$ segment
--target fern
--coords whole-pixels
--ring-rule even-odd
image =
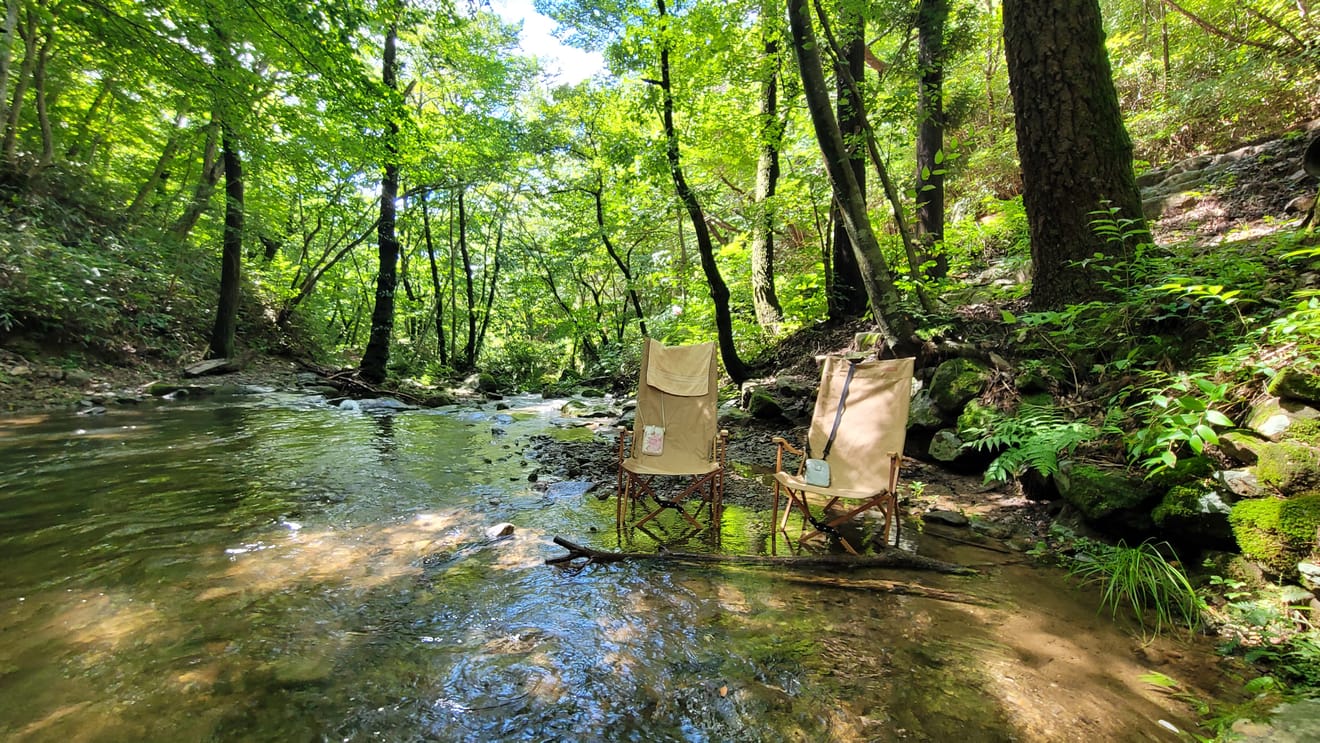
[[[1069,419],[1055,406],[1024,403],[1014,415],[993,415],[981,426],[965,429],[964,434],[976,437],[963,446],[983,451],[1004,449],[988,466],[985,475],[986,481],[1005,482],[1033,470],[1046,477],[1056,474],[1060,471],[1060,458],[1070,456],[1081,444],[1099,437],[1102,430],[1086,421]]]

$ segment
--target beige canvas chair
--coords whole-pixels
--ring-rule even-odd
[[[799,449],[780,437],[773,439],[777,445],[771,545],[774,552],[776,535],[782,533],[792,546],[787,529],[790,514],[796,511],[802,515],[802,530],[797,545],[822,535],[837,539],[848,552],[857,555],[857,550],[840,532],[838,527],[873,507],[882,510],[885,540],[897,524],[897,482],[906,431],[914,363],[912,358],[889,360],[860,360],[834,355],[824,357],[821,381],[809,430],[806,450]],[[828,466],[828,484],[807,482],[807,459],[824,459]],[[783,469],[786,451],[803,459],[794,472]]]
[[[717,531],[722,507],[727,432],[719,430],[717,422],[717,372],[714,343],[669,347],[648,338],[643,346],[635,422],[632,431],[620,429],[618,452],[618,477],[617,524],[621,531],[626,526],[644,526],[668,509],[677,512],[686,523],[698,530],[704,527],[696,517],[704,507]]]

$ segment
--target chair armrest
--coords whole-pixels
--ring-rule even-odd
[[[772,439],[773,443],[795,455],[800,456],[805,456],[805,451],[796,447],[792,444],[782,437],[777,436]]]

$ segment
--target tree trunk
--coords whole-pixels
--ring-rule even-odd
[[[186,118],[186,107],[181,107],[176,116],[174,129],[171,133],[152,172],[139,189],[127,211],[126,220],[129,224],[134,224],[141,216],[146,206],[148,198],[160,182],[171,165],[177,153],[182,141],[183,125]]]
[[[1123,249],[1096,235],[1091,226],[1093,212],[1111,205],[1117,209],[1117,219],[1131,221],[1131,229],[1146,230],[1132,163],[1132,145],[1123,124],[1106,51],[1098,0],[1005,0],[1003,7],[1005,43],[1024,189],[1024,202],[1030,230],[1033,263],[1032,306],[1048,309],[1106,296],[1100,265],[1078,265],[1099,253],[1121,261]]]
[[[602,184],[598,181],[594,189],[588,191],[594,198],[596,220],[601,240],[609,256],[624,277],[626,290],[638,321],[640,332],[644,337],[648,334],[639,295],[634,285],[634,280],[629,265],[618,252],[609,236],[606,226],[603,210]]]
[[[878,328],[888,346],[906,351],[913,342],[913,327],[910,319],[900,306],[898,294],[889,269],[870,224],[864,196],[853,174],[851,159],[832,111],[810,15],[805,0],[788,0],[790,23],[807,105],[835,195],[842,208],[840,216],[847,229]]]
[[[780,63],[778,42],[772,24],[778,21],[777,15],[771,12],[772,4],[768,1],[763,4],[761,21],[764,40],[763,64],[767,67],[762,87],[761,110],[761,139],[758,158],[755,200],[755,217],[752,225],[751,246],[753,304],[758,322],[763,329],[772,334],[776,334],[783,319],[783,312],[776,293],[774,263],[774,229],[776,212],[773,200],[779,175],[779,151],[782,140],[783,125],[777,113],[777,89]]]
[[[185,241],[187,237],[208,206],[216,185],[223,170],[223,159],[218,157],[220,130],[218,113],[213,112],[207,131],[207,137],[203,152],[203,163],[202,170],[192,197],[184,211],[170,228],[169,232],[174,241],[181,243]]]
[[[944,185],[946,165],[943,138],[945,124],[942,103],[942,91],[944,56],[944,30],[949,10],[948,0],[921,0],[917,15],[919,86],[918,109],[916,200],[916,229],[923,266],[933,261],[926,274],[933,278],[944,278],[948,273],[948,260],[942,247],[945,202]]]
[[[222,125],[223,135],[222,157],[224,162],[226,203],[222,245],[222,268],[218,307],[206,358],[233,358],[235,348],[235,334],[239,297],[244,221],[244,192],[241,162],[236,136],[231,126],[225,121]]]
[[[466,372],[475,368],[476,312],[475,288],[473,281],[473,268],[467,242],[467,222],[465,202],[465,188],[461,186],[458,195],[458,247],[462,262],[466,302],[467,335],[465,340],[463,356],[458,362],[459,369]]]
[[[730,294],[716,264],[713,245],[702,207],[696,194],[687,183],[682,170],[678,137],[674,123],[674,107],[670,77],[668,29],[661,29],[660,54],[663,128],[666,139],[666,152],[671,174],[678,196],[686,209],[694,229],[703,270],[710,288],[716,319],[717,336],[725,371],[737,385],[750,377],[749,371],[737,353],[733,335],[732,318],[729,304]],[[668,23],[665,0],[657,0],[657,7],[663,23]]]
[[[18,32],[24,43],[24,57],[17,75],[6,121],[2,148],[5,165],[14,174],[17,163],[17,139],[23,104],[36,62],[37,36],[39,23],[35,9],[29,8],[25,15],[25,20]]]
[[[448,366],[449,362],[444,326],[444,300],[443,289],[440,278],[429,213],[429,206],[425,192],[421,196],[421,206],[423,222],[423,233],[429,260],[432,286],[435,303],[434,321],[437,338],[438,356],[441,366]]]
[[[8,121],[8,87],[13,51],[13,42],[18,19],[20,0],[6,0],[6,9],[5,24],[3,34],[0,38],[0,121]]]
[[[395,111],[391,108],[387,113],[386,131],[384,144],[386,157],[381,184],[380,218],[377,228],[379,266],[369,339],[358,369],[359,377],[371,383],[378,384],[386,378],[393,324],[399,248],[395,230],[399,172],[397,160],[399,127],[395,117]],[[392,95],[398,89],[396,75],[397,24],[391,23],[385,37],[382,70],[383,83]]]
[[[837,196],[837,192],[831,206],[834,226],[829,266],[832,270],[827,306],[829,318],[835,322],[842,322],[862,316],[867,308],[868,297],[858,260],[842,214],[843,205]],[[836,100],[838,123],[849,158],[848,165],[865,202],[867,183],[865,161],[861,151],[861,141],[864,135],[865,117],[863,102],[854,99],[849,86],[842,75],[836,79]],[[853,80],[861,80],[865,68],[864,19],[859,13],[844,11],[846,15],[842,24],[842,34],[847,37],[840,54],[839,65],[847,68]]]
[[[56,35],[52,24],[47,26],[47,32],[41,44],[37,57],[37,62],[33,70],[33,88],[42,145],[40,158],[29,171],[29,176],[33,176],[54,164],[55,152],[54,135],[49,114],[50,99],[47,94],[46,78],[49,59]]]

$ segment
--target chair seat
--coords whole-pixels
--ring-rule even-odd
[[[840,498],[854,500],[868,500],[886,491],[883,486],[873,489],[864,490],[833,488],[809,484],[803,479],[788,472],[781,471],[774,474],[776,480],[786,487],[794,490],[808,492],[832,498]]]
[[[640,475],[667,475],[686,476],[703,475],[715,472],[723,468],[720,462],[711,462],[699,467],[678,469],[657,467],[635,458],[629,457],[622,460],[622,467],[630,472]]]

